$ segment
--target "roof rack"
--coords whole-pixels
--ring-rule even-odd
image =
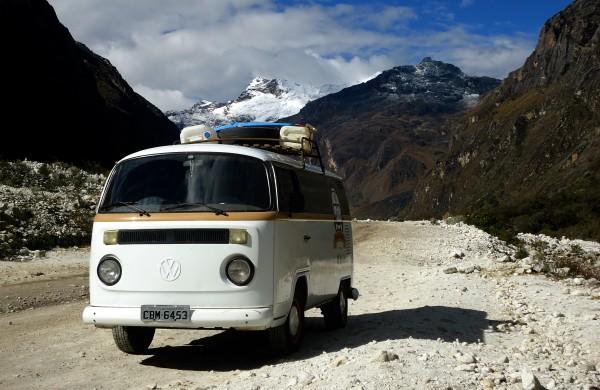
[[[232,144],[249,147],[257,148],[284,155],[295,156],[299,156],[302,162],[302,168],[306,168],[306,158],[313,158],[317,159],[323,174],[326,172],[318,144],[315,140],[303,137],[299,140],[282,140],[279,138],[262,138],[240,137],[233,137],[231,136],[223,137],[217,132],[217,138],[213,139],[201,140],[190,142],[194,144],[205,143]],[[297,144],[301,146],[297,148],[282,145],[282,142],[286,144]],[[306,152],[307,148],[311,152]]]

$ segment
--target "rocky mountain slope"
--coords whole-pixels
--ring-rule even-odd
[[[256,77],[235,100],[225,103],[212,102],[204,100],[197,103],[189,109],[181,111],[170,111],[166,113],[169,119],[175,123],[180,128],[193,125],[202,124],[217,126],[228,123],[251,121],[273,121],[279,118],[296,114],[310,101],[331,93],[338,91],[343,87],[329,84],[317,87],[295,83],[285,80]]]
[[[132,90],[110,63],[73,39],[68,30],[59,22],[53,9],[45,0],[3,0],[0,4],[0,39],[3,49],[3,58],[0,62],[0,80],[5,98],[0,106],[0,113],[2,124],[2,141],[0,145],[0,158],[26,158],[40,160],[79,161],[97,161],[110,166],[116,160],[133,151],[152,146],[172,143],[178,136],[177,129],[158,109]]]
[[[283,120],[307,122],[317,126],[324,151],[327,155],[328,164],[345,177],[355,215],[379,218],[395,215],[411,200],[413,190],[419,178],[428,171],[447,149],[449,135],[447,122],[478,101],[479,97],[499,85],[499,80],[486,77],[469,77],[455,66],[425,57],[417,66],[400,66],[386,71],[367,82],[350,87],[308,103],[298,114]]]
[[[470,214],[471,221],[494,231],[512,234],[519,231],[542,232],[553,235],[572,235],[600,240],[600,127],[600,5],[597,0],[577,0],[547,21],[541,31],[537,46],[522,68],[512,72],[504,82],[458,122],[448,155],[437,163],[431,175],[417,190],[409,215],[413,217],[440,215],[444,213]]]

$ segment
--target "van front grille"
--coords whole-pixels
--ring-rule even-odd
[[[229,243],[229,229],[142,229],[140,230],[119,230],[117,237],[118,244],[124,245],[131,244],[225,244]]]

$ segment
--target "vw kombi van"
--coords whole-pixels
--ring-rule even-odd
[[[316,143],[310,136],[250,140],[253,128],[291,133],[304,127],[312,135],[313,128],[283,124],[238,125],[226,129],[246,130],[245,137],[230,136],[225,143],[217,130],[182,131],[182,144],[154,148],[132,154],[119,161],[111,172],[101,196],[93,228],[90,261],[90,305],[83,310],[83,321],[98,327],[111,328],[117,348],[128,353],[144,353],[151,343],[156,328],[228,329],[266,331],[272,350],[281,353],[297,350],[303,336],[305,310],[316,307],[321,308],[327,329],[345,327],[348,314],[348,299],[359,297],[352,284],[353,268],[352,231],[347,197],[340,177],[320,167],[306,164],[307,157],[320,157]]]

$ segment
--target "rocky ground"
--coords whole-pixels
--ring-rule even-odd
[[[534,255],[515,260],[516,248],[510,247],[479,230],[467,225],[423,222],[358,222],[354,224],[356,265],[355,284],[363,295],[350,305],[351,316],[345,329],[327,332],[317,309],[308,312],[306,339],[302,350],[284,359],[274,360],[264,351],[264,340],[261,335],[236,332],[159,330],[147,356],[131,356],[120,353],[113,344],[110,331],[83,326],[79,317],[86,300],[0,314],[0,388],[65,388],[266,389],[297,388],[322,389],[371,389],[394,388],[437,389],[533,389],[542,387],[561,389],[591,389],[600,387],[600,286],[597,280],[572,277],[556,279],[552,273],[536,274]],[[1,282],[0,297],[4,308],[6,287],[17,287],[32,272],[43,272],[42,278],[55,267],[41,258],[28,263],[9,263],[22,268],[11,268],[10,274],[20,273],[23,277]],[[582,243],[575,252],[588,256],[600,247],[593,243]],[[84,252],[80,251],[80,260],[73,263],[85,268]],[[30,286],[48,283],[26,281]]]

